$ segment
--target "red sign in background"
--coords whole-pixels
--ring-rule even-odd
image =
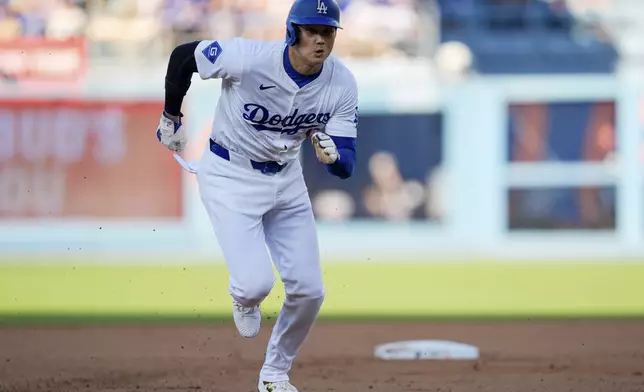
[[[87,48],[84,38],[72,38],[64,40],[59,40],[35,37],[33,38],[21,38],[9,40],[0,40],[0,76],[24,81],[73,82],[82,78],[87,70]]]
[[[0,101],[0,219],[91,219],[95,218],[136,219],[166,219],[180,218],[182,211],[182,195],[181,170],[172,157],[170,152],[156,140],[156,131],[162,106],[161,102],[12,100]]]

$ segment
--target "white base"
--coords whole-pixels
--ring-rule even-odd
[[[387,343],[377,346],[374,351],[376,358],[384,360],[474,360],[479,358],[479,351],[477,347],[463,343],[441,340],[413,340]]]

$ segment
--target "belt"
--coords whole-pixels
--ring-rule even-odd
[[[274,161],[259,162],[249,159],[250,162],[253,169],[255,169],[263,173],[278,173],[286,167],[286,164],[280,164]],[[210,148],[211,152],[224,159],[230,161],[230,151],[224,147],[220,145],[211,139],[210,140]]]

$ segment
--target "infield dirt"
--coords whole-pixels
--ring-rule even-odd
[[[544,391],[551,392],[644,392],[644,321],[525,321],[518,322],[406,322],[364,323],[322,322],[316,325],[300,354],[291,373],[292,382],[300,391],[319,392],[404,392],[408,391],[465,392],[481,391],[500,392]],[[258,371],[261,365],[271,324],[265,321],[260,336],[251,340],[240,338],[231,322],[193,325],[141,325],[54,327],[5,327],[0,329],[0,391],[50,391],[54,392],[95,391],[123,392],[128,391],[189,391],[254,392]],[[478,361],[453,362],[443,361],[381,361],[373,357],[373,348],[380,343],[408,339],[448,339],[476,345],[482,351]]]

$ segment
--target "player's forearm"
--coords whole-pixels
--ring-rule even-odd
[[[328,172],[342,179],[348,179],[353,173],[356,163],[355,138],[330,136],[338,148],[339,159],[332,164],[326,165]]]
[[[184,97],[190,86],[193,73],[197,72],[197,67],[194,52],[200,41],[195,41],[177,46],[172,52],[169,58],[165,80],[165,112],[172,116],[179,116]]]

